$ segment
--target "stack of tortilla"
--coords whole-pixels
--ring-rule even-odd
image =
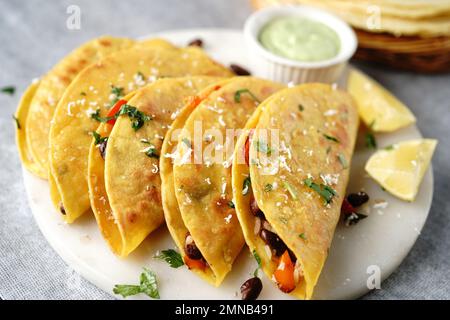
[[[272,5],[287,4],[303,4],[320,7],[339,16],[353,26],[358,35],[359,47],[355,59],[379,62],[395,68],[412,70],[418,72],[445,72],[450,70],[450,1],[446,0],[383,0],[361,1],[339,0],[251,0],[255,7],[260,8]]]

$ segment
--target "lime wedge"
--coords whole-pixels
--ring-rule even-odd
[[[379,183],[382,187],[395,196],[406,201],[413,201],[416,196],[424,175],[428,167],[437,144],[437,140],[427,139],[419,139],[399,143],[382,150],[379,150],[371,156],[366,165],[365,169],[371,177]]]

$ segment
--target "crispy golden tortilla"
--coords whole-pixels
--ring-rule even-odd
[[[27,170],[40,177],[46,179],[47,177],[47,172],[42,170],[36,163],[33,159],[27,144],[26,137],[26,133],[27,129],[26,124],[26,120],[28,116],[29,111],[31,102],[39,86],[40,82],[41,81],[37,81],[30,84],[23,95],[19,103],[15,116],[17,121],[16,130],[16,142],[18,149],[20,158],[22,163]]]
[[[291,293],[295,298],[310,299],[312,295],[328,253],[339,216],[349,176],[349,168],[357,134],[358,118],[356,107],[348,94],[324,84],[306,84],[280,91],[262,103],[246,125],[247,132],[241,136],[236,146],[233,164],[233,193],[237,214],[242,227],[245,239],[251,251],[255,250],[261,259],[264,272],[271,280],[278,266],[279,260],[262,239],[259,234],[261,220],[253,215],[250,209],[250,200],[253,194],[257,203],[274,231],[295,255],[303,273],[303,277]],[[323,198],[304,182],[309,178],[315,183],[327,185],[335,190],[336,194],[328,205]],[[249,166],[242,160],[247,139],[252,128],[253,131],[249,145]],[[251,191],[243,195],[244,180],[250,176]],[[279,142],[271,136],[271,132],[278,132]]]
[[[65,57],[59,62],[41,79],[39,87],[35,91],[33,97],[29,103],[29,111],[27,116],[22,123],[26,137],[26,141],[18,145],[20,154],[24,152],[30,155],[24,163],[25,167],[35,174],[43,178],[47,178],[48,174],[48,144],[50,124],[52,117],[58,103],[66,89],[75,77],[86,67],[112,53],[121,50],[129,48],[134,44],[133,40],[122,38],[115,38],[107,36],[89,41],[78,48]]]
[[[175,190],[173,172],[173,164],[177,146],[179,134],[188,118],[194,109],[198,106],[200,102],[208,97],[211,93],[232,80],[225,80],[210,86],[191,99],[180,112],[172,124],[167,132],[162,146],[159,166],[161,181],[161,191],[164,216],[168,229],[176,245],[184,256],[184,247],[186,235],[189,231],[184,224],[179,208],[177,199],[175,194]],[[203,270],[195,268],[192,271],[208,282],[215,284],[215,277],[210,267]]]
[[[100,123],[91,117],[97,110],[97,115],[105,117],[114,100],[131,92],[158,78],[191,75],[228,76],[232,74],[228,69],[211,60],[201,49],[192,47],[186,48],[180,48],[151,44],[135,47],[115,53],[84,69],[70,85],[59,103],[54,116],[50,132],[50,152],[49,157],[51,178],[49,183],[56,183],[51,189],[58,190],[61,203],[55,203],[56,208],[61,208],[65,220],[70,223],[75,220],[90,208],[87,177],[88,171],[88,156],[93,133]]]
[[[163,203],[170,231],[186,260],[185,245],[187,229],[208,265],[202,270],[194,270],[210,283],[216,286],[220,285],[227,273],[231,270],[232,264],[242,247],[244,242],[241,230],[232,205],[231,176],[231,163],[235,142],[240,132],[233,132],[226,141],[226,129],[241,129],[261,101],[285,86],[265,80],[249,77],[238,77],[218,86],[208,95],[200,94],[204,98],[196,107],[188,106],[187,108],[194,109],[186,120],[183,128],[176,137],[177,150],[172,173],[168,163],[160,164],[163,169]],[[163,147],[164,156],[175,152],[170,145]],[[203,135],[193,137],[199,125],[203,127]],[[165,144],[172,142],[174,137],[166,135]],[[185,110],[180,118],[181,122],[191,110]],[[235,100],[237,92],[241,92],[239,101]],[[196,163],[190,163],[187,159],[193,160],[196,153]],[[224,151],[222,156],[211,150]],[[175,205],[174,193],[179,206]],[[196,151],[201,146],[200,154]],[[212,151],[210,157],[207,150]],[[177,122],[174,127],[181,123]]]
[[[187,98],[196,94],[205,87],[220,80],[220,78],[203,76],[196,77],[172,78],[161,79],[144,87],[125,99],[128,103],[148,115],[152,115],[152,120],[145,123],[143,127],[136,131],[131,127],[130,120],[123,116],[119,117],[114,125],[102,123],[96,131],[102,137],[108,137],[105,160],[102,157],[97,144],[93,141],[90,147],[88,177],[91,206],[97,220],[100,230],[114,253],[122,257],[126,256],[130,253],[154,230],[163,222],[163,213],[161,201],[161,185],[159,167],[159,160],[161,153],[161,147],[164,136],[173,120],[184,105]]]

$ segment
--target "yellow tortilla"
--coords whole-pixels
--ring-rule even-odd
[[[262,103],[253,116],[246,125],[247,130],[254,129],[249,148],[249,167],[242,159],[248,132],[240,137],[236,146],[233,164],[233,192],[237,214],[242,227],[245,239],[251,251],[255,250],[261,259],[264,272],[271,280],[278,265],[278,259],[259,235],[258,220],[250,210],[250,199],[253,194],[259,207],[263,212],[272,229],[295,255],[304,276],[290,294],[300,299],[310,299],[328,254],[344,197],[349,175],[349,169],[358,127],[358,117],[356,107],[348,94],[324,84],[307,84],[280,91]],[[309,178],[315,183],[328,185],[337,192],[328,205],[320,195],[304,183]],[[242,193],[244,181],[248,176],[251,181],[251,190],[246,195]],[[263,130],[267,130],[267,136],[271,138],[271,132],[279,132],[279,144],[270,138],[263,138]],[[336,138],[339,142],[328,139],[325,135]],[[270,156],[266,151],[271,149]]]
[[[31,172],[39,177],[43,178],[47,178],[47,172],[42,170],[36,163],[33,159],[28,147],[26,137],[26,129],[27,131],[26,122],[30,107],[31,102],[39,86],[40,81],[36,81],[29,85],[22,97],[19,103],[15,116],[19,124],[16,127],[16,143],[18,148],[21,161],[25,168]]]
[[[106,56],[114,52],[128,48],[134,44],[133,40],[122,38],[115,38],[107,36],[92,40],[84,44],[69,54],[53,67],[42,79],[30,103],[28,116],[22,124],[26,133],[26,146],[19,144],[19,149],[27,148],[33,160],[33,167],[25,165],[32,172],[43,178],[47,178],[48,172],[48,144],[50,124],[53,114],[59,101],[63,95],[66,89],[72,81],[84,68]]]
[[[171,125],[165,136],[161,151],[160,162],[159,166],[160,170],[162,203],[165,221],[169,231],[176,245],[183,254],[186,235],[189,231],[186,227],[181,216],[175,192],[173,172],[173,162],[178,142],[178,136],[186,121],[192,112],[198,105],[200,101],[207,98],[209,94],[232,80],[224,80],[205,89],[195,97],[188,102]],[[205,280],[215,285],[215,277],[211,269],[199,270],[200,269],[190,269]]]
[[[234,132],[237,136],[229,136],[229,143],[225,143],[226,129],[241,129],[258,105],[257,101],[261,101],[285,86],[261,79],[249,77],[236,77],[208,95],[191,113],[177,139],[177,151],[179,158],[175,160],[173,168],[174,186],[180,216],[207,264],[203,277],[207,281],[216,286],[220,285],[226,275],[231,269],[234,260],[242,248],[244,241],[240,227],[233,208],[230,204],[232,200],[231,181],[231,164],[234,147],[239,132]],[[175,240],[184,254],[184,246],[186,235],[172,231],[172,235],[183,238]],[[224,150],[223,157],[207,157],[208,150]],[[192,150],[198,155],[197,163],[187,163],[182,159],[188,159],[192,157]],[[193,137],[198,123],[203,127],[203,136]],[[235,101],[236,93],[242,90],[248,91],[241,94],[240,102]],[[205,153],[194,151],[201,146]],[[215,130],[216,133],[208,132],[209,128]],[[208,134],[214,134],[211,141]],[[170,215],[176,215],[178,212],[171,212]],[[224,139],[219,139],[219,132]],[[166,137],[167,144],[171,137]]]
[[[124,116],[118,118],[114,126],[102,122],[97,131],[101,137],[108,137],[106,159],[103,158],[94,142],[90,146],[88,177],[91,206],[101,231],[113,252],[122,257],[126,256],[130,253],[154,230],[163,222],[163,216],[160,191],[161,187],[159,168],[159,157],[162,140],[168,128],[188,97],[197,94],[200,89],[212,83],[217,82],[219,77],[197,77],[171,78],[161,79],[137,91],[131,96],[125,98],[129,104],[148,115],[152,115],[152,120],[145,123],[143,127],[136,131],[131,127],[130,120]],[[144,152],[151,146],[155,147],[155,157],[148,157]]]
[[[211,60],[201,49],[192,47],[182,49],[158,45],[150,44],[136,47],[112,54],[107,57],[83,70],[71,84],[58,104],[52,123],[50,134],[50,152],[49,156],[51,180],[55,183],[60,195],[61,203],[55,203],[56,208],[64,207],[64,219],[70,224],[90,208],[87,177],[88,171],[88,157],[90,145],[92,141],[91,133],[97,129],[99,122],[92,119],[92,115],[97,109],[101,116],[105,117],[112,102],[116,97],[115,93],[119,87],[121,95],[125,95],[160,77],[167,77],[191,75],[231,76],[231,71]]]

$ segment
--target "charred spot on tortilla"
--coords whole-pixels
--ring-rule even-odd
[[[137,220],[138,216],[137,214],[133,212],[129,212],[128,214],[127,212],[126,218],[127,216],[127,221],[129,221],[131,223],[135,223]]]

